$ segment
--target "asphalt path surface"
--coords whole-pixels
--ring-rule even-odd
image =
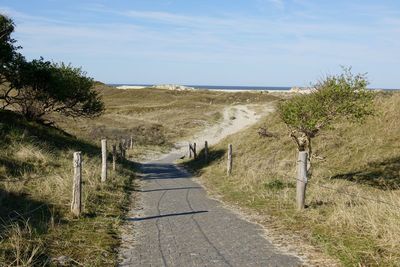
[[[190,174],[173,163],[181,154],[170,154],[163,159],[141,164],[141,177],[140,186],[135,195],[136,206],[130,211],[122,239],[122,246],[120,250],[121,266],[281,266],[302,266],[302,261],[296,256],[287,254],[279,250],[269,241],[265,237],[262,227],[256,224],[247,221],[237,214],[224,207],[219,201],[209,198],[205,190],[197,183],[193,179]]]

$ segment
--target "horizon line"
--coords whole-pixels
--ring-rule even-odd
[[[222,85],[200,84],[189,84],[169,83],[103,83],[110,86],[144,86],[165,85],[179,85],[191,87],[229,87],[233,88],[235,87],[240,88],[238,87],[257,88],[292,88],[296,87],[301,88],[308,88],[308,86],[269,86],[263,85],[265,86],[255,85]],[[400,90],[400,88],[395,88],[375,87],[367,87],[367,89],[374,90]]]

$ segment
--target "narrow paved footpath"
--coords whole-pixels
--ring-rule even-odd
[[[123,236],[123,246],[120,252],[121,266],[241,266],[302,266],[301,260],[297,257],[280,252],[267,240],[263,236],[263,229],[258,225],[248,222],[222,206],[220,202],[210,199],[202,187],[192,179],[186,171],[179,168],[172,162],[181,155],[171,154],[164,159],[148,163],[144,163],[141,168],[142,176],[140,189],[138,190],[136,208],[130,212],[130,217],[127,223],[128,227]]]

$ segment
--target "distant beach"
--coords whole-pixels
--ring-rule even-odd
[[[226,92],[256,92],[254,91],[261,92],[263,91],[268,92],[277,92],[275,93],[284,92],[282,93],[289,92],[293,87],[272,87],[250,86],[225,86],[203,85],[162,85],[140,84],[107,84],[110,86],[120,89],[131,89],[136,90],[134,89],[156,88],[161,89],[159,88],[164,88],[172,90],[208,90]]]
[[[291,87],[267,86],[226,86],[204,85],[187,85],[165,84],[154,85],[152,84],[107,84],[110,86],[114,87],[118,89],[130,90],[152,88],[158,89],[177,90],[207,90],[225,92],[230,92],[234,93],[239,92],[259,92],[282,93],[290,93],[307,94],[311,92],[313,88],[307,87],[299,87],[295,86]],[[381,91],[396,91],[400,90],[400,89],[369,88],[370,90]]]

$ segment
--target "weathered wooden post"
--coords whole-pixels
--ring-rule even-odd
[[[130,139],[126,138],[124,140],[124,158],[127,158],[129,156],[128,153],[129,144],[129,140]]]
[[[112,167],[114,172],[116,169],[116,159],[117,155],[116,146],[114,143],[112,146]]]
[[[198,158],[197,157],[196,147],[196,143],[193,144],[193,149],[194,159]]]
[[[101,141],[102,155],[102,160],[101,177],[101,181],[104,182],[107,180],[107,141],[106,139],[102,139]]]
[[[297,174],[296,193],[296,199],[298,211],[304,209],[305,205],[305,195],[307,182],[307,156],[308,158],[307,152],[303,151],[300,151],[298,157],[298,164],[297,166],[298,170]]]
[[[123,146],[121,140],[119,143],[120,156],[123,160],[124,156],[124,151]]]
[[[73,166],[74,170],[73,183],[72,197],[71,206],[71,211],[74,216],[79,217],[81,213],[82,188],[82,165],[81,152],[74,152],[73,157]]]
[[[123,158],[126,159],[126,145],[127,147],[126,139],[122,139],[122,144],[123,154]]]
[[[228,147],[228,154],[227,169],[227,174],[228,176],[231,175],[232,171],[232,144],[229,144]]]
[[[132,151],[133,147],[133,137],[131,134],[130,139],[130,148]]]
[[[204,155],[205,163],[209,162],[208,161],[208,143],[209,142],[205,141],[204,151]]]

